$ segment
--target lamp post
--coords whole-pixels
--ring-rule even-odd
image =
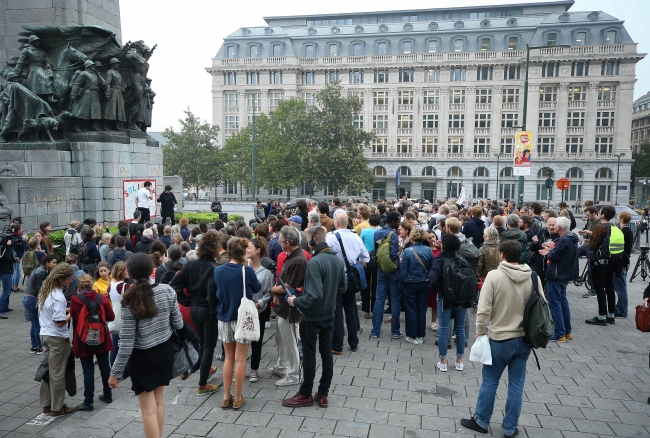
[[[496,183],[496,194],[495,198],[498,202],[499,196],[499,169],[500,159],[502,155],[501,151],[500,153],[496,153],[493,155],[497,157],[497,164]]]
[[[619,154],[614,154],[614,157],[616,157],[618,161],[617,162],[617,167],[616,186],[616,193],[615,202],[616,206],[618,203],[619,183],[620,158],[625,155],[624,151]]]
[[[255,125],[256,116],[255,112],[256,106],[256,98],[255,93],[252,93],[244,91],[245,96],[252,96],[252,106],[253,110],[252,119],[252,148],[251,155],[252,159],[251,168],[251,188],[253,199],[257,198],[256,197],[256,123]]]

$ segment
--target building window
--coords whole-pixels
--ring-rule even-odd
[[[453,154],[462,154],[463,152],[463,145],[464,139],[462,138],[454,137],[450,137],[448,140],[448,153]]]
[[[257,45],[253,45],[249,46],[249,57],[254,58],[258,57],[259,55],[259,46]]]
[[[540,87],[540,102],[553,102],[557,101],[557,87]]]
[[[273,57],[279,57],[283,56],[282,44],[273,44],[272,47],[272,51]]]
[[[328,56],[333,57],[339,56],[338,55],[338,44],[329,44],[328,47]]]
[[[381,42],[377,43],[377,54],[380,55],[386,55],[387,53],[387,43],[385,42]]]
[[[600,179],[609,179],[613,178],[613,172],[608,168],[601,168],[596,172],[595,177],[595,178]]]
[[[423,123],[422,127],[425,128],[437,128],[439,127],[438,116],[437,114],[424,114],[423,117]]]
[[[571,101],[585,101],[586,99],[586,86],[575,86],[573,87],[568,87],[567,92],[568,90],[568,100]]]
[[[356,97],[363,106],[364,98],[364,92],[360,91],[352,91],[348,93],[349,97]]]
[[[387,153],[387,138],[377,138],[373,140],[372,152],[375,153]]]
[[[424,90],[423,97],[424,95],[424,103],[425,105],[430,104],[439,104],[439,90]]]
[[[374,82],[377,83],[387,83],[388,81],[388,70],[374,70]]]
[[[270,99],[270,105],[271,107],[275,107],[279,105],[280,100],[282,100],[284,96],[284,94],[280,92],[272,92],[274,93],[269,93]]]
[[[412,138],[398,138],[397,141],[397,153],[412,153]],[[402,176],[410,176],[410,170],[408,173],[404,172],[401,173]]]
[[[449,128],[464,128],[465,126],[464,114],[449,114],[449,118],[448,125]]]
[[[578,154],[582,154],[583,152],[583,140],[585,140],[581,137],[575,138],[577,137],[566,138],[566,153]]]
[[[377,176],[386,176],[387,173],[385,168],[381,166],[376,166],[373,170],[374,175]]]
[[[492,90],[490,89],[477,89],[476,92],[476,102],[474,103],[481,104],[488,104],[492,102]]]
[[[605,154],[612,153],[613,147],[613,137],[602,137],[596,138],[595,151],[596,153]]]
[[[314,85],[315,83],[315,72],[303,72],[302,75],[302,84],[305,85]]]
[[[439,82],[440,80],[440,68],[425,68],[424,77],[424,81],[427,82]]]
[[[325,74],[325,80],[326,84],[330,84],[335,82],[339,80],[339,71],[326,71]]]
[[[619,69],[620,61],[606,61],[602,63],[601,68],[601,75],[605,76],[618,75],[619,73]]]
[[[414,92],[412,91],[399,91],[398,94],[398,104],[403,105],[412,105],[413,103],[414,96]]]
[[[455,39],[454,42],[454,52],[463,52],[464,50],[464,40],[462,39]]]
[[[490,38],[482,38],[481,41],[481,51],[490,51]]]
[[[502,138],[501,141],[501,148],[500,152],[504,154],[511,154],[513,153],[514,143],[514,138]]]
[[[554,153],[555,143],[555,137],[538,137],[538,147],[537,152],[541,154]]]
[[[548,33],[546,39],[546,45],[549,47],[553,47],[557,46],[557,33]]]
[[[402,44],[402,53],[405,54],[410,54],[412,53],[412,49],[413,43],[410,41],[404,41]]]
[[[436,138],[428,137],[424,137],[422,140],[422,153],[425,154],[437,153],[438,151],[438,139]],[[430,176],[435,176],[433,175],[427,175]]]
[[[539,122],[538,126],[541,127],[554,127],[556,122],[556,113],[554,112],[540,112],[539,115]]]
[[[502,127],[505,128],[513,128],[518,125],[518,113],[503,113],[502,116]]]
[[[355,116],[353,120],[353,127],[362,130],[364,127],[364,116],[361,114],[359,114]]]
[[[364,72],[361,70],[353,70],[349,72],[349,83],[354,84],[358,84],[363,83]]]
[[[493,74],[493,67],[489,66],[491,67],[478,67],[477,74],[477,80],[482,81],[488,80],[492,80]]]
[[[474,141],[474,153],[477,154],[489,154],[490,152],[490,139],[488,138],[475,138]]]
[[[606,86],[598,86],[598,100],[601,101],[605,100],[609,100],[613,101],[616,100],[616,86],[608,85]]]
[[[239,129],[239,116],[231,115],[227,115],[229,116],[225,116],[225,129]]]
[[[414,70],[412,69],[399,69],[399,82],[413,82],[414,80]]]
[[[224,73],[225,78],[224,82],[228,85],[237,85],[237,74],[234,72],[227,72],[229,73]]]
[[[404,23],[411,22],[415,22],[418,20],[417,15],[403,15],[402,18],[402,22]]]
[[[355,56],[362,56],[363,54],[363,45],[360,43],[354,43],[352,46],[352,55]]]
[[[567,115],[567,126],[570,127],[582,127],[584,126],[585,116],[585,112],[573,111],[569,111]]]
[[[578,77],[584,76],[588,76],[589,64],[588,62],[573,62],[572,65],[571,72],[571,76]]]
[[[228,46],[227,49],[227,57],[230,58],[236,58],[237,56],[237,50],[235,46]]]
[[[228,107],[237,107],[238,105],[238,94],[236,93],[226,93],[228,94],[224,94],[224,98],[225,106]]]
[[[314,45],[306,45],[304,51],[305,58],[306,57],[314,57],[315,55],[315,49]]]
[[[316,93],[302,93],[302,98],[306,103],[307,106],[313,106],[316,102],[316,97],[315,99]]]
[[[251,94],[247,94],[247,107],[251,107],[255,106],[257,108],[261,107],[261,101],[262,103],[261,97],[261,93],[249,93]]]
[[[282,195],[282,190],[280,189],[273,188],[269,190],[269,194],[277,196]]]
[[[453,81],[465,81],[466,79],[466,68],[464,67],[452,67],[450,71],[450,80]]]
[[[236,182],[233,184],[228,181],[224,181],[224,193],[227,194],[237,194],[237,184]]]
[[[490,128],[491,126],[491,114],[489,113],[476,113],[475,116],[475,128]]]
[[[519,101],[519,89],[503,89],[502,92],[502,103],[518,103]]]
[[[614,125],[614,120],[615,112],[613,111],[603,111],[601,112],[597,112],[597,126],[602,127],[609,127],[607,126],[613,127]]]
[[[378,114],[380,115],[373,115],[373,129],[387,129],[388,127],[388,115],[384,115]]]
[[[454,90],[450,90],[449,95],[449,103],[452,104],[464,104],[465,102],[465,90],[456,89]]]
[[[519,80],[520,78],[520,66],[506,66],[505,68],[504,75],[504,79],[507,80]]]
[[[509,37],[508,42],[508,50],[516,50],[518,45],[518,38],[516,37]]]
[[[454,166],[448,170],[447,175],[449,177],[462,177],[463,175],[462,169],[460,167]]]
[[[575,46],[585,46],[586,44],[587,33],[582,31],[576,33]]]
[[[388,92],[386,91],[376,91],[373,93],[374,97],[374,105],[387,105],[388,103]]]
[[[606,40],[605,44],[615,44],[616,42],[616,31],[607,31],[606,36]]]
[[[422,169],[422,176],[436,176],[436,169],[431,166],[427,166]],[[427,190],[427,189],[423,187],[423,191]]]
[[[413,127],[413,115],[411,115],[399,114],[397,118],[397,125],[398,129],[412,129]]]
[[[427,44],[428,53],[436,53],[438,50],[438,41],[436,40],[429,40]]]
[[[247,84],[254,85],[259,85],[260,82],[259,77],[259,72],[247,72]]]
[[[542,70],[542,77],[557,77],[559,74],[559,69],[560,63],[558,62],[549,62],[547,63],[543,63]]]
[[[271,71],[270,74],[270,84],[282,84],[282,72],[280,71]]]

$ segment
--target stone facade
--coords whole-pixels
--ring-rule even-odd
[[[650,143],[650,91],[634,102],[633,107],[631,134],[631,146],[634,152],[638,152],[640,144]]]

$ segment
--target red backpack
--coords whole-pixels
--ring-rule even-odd
[[[91,302],[83,293],[76,296],[84,303],[84,307],[80,311],[78,322],[75,330],[77,337],[79,346],[83,349],[89,352],[96,352],[102,349],[106,345],[108,333],[106,322],[105,310],[101,305],[102,294],[97,294],[97,298]]]

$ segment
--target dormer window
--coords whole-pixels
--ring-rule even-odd
[[[314,45],[313,45],[309,44],[311,45],[306,45],[305,47],[304,54],[305,52],[305,57],[314,57],[315,55]]]
[[[482,38],[481,41],[481,51],[490,51],[490,39],[488,38]]]
[[[586,45],[586,41],[587,33],[585,32],[577,32],[576,34],[576,38],[575,45],[578,46],[582,46]]]
[[[464,41],[461,39],[457,39],[455,40],[454,41],[454,52],[463,52],[464,46]]]
[[[431,40],[429,41],[428,42],[428,53],[434,53],[438,51],[438,41],[436,40]]]
[[[273,57],[279,57],[283,56],[282,44],[273,44],[272,49]]]
[[[402,53],[404,54],[408,54],[412,53],[412,42],[410,41],[404,41],[402,44]]]
[[[362,56],[363,54],[362,44],[360,43],[354,43],[352,46],[352,52],[353,56]]]
[[[545,44],[549,47],[553,47],[557,46],[557,33],[551,33],[547,34],[547,44]]]
[[[605,44],[615,44],[616,42],[616,31],[607,31],[606,36],[606,40]]]
[[[338,56],[338,45],[336,44],[329,44],[328,46],[328,50],[329,56],[334,57]]]
[[[259,46],[255,45],[251,45],[249,48],[249,57],[254,58],[259,56]]]
[[[230,58],[235,58],[237,57],[236,48],[235,46],[228,46],[227,51],[227,57]]]
[[[377,54],[380,55],[386,55],[387,53],[387,43],[385,42],[381,42],[377,44]]]
[[[508,50],[517,50],[517,46],[518,40],[517,42],[517,37],[509,37],[508,42]]]

